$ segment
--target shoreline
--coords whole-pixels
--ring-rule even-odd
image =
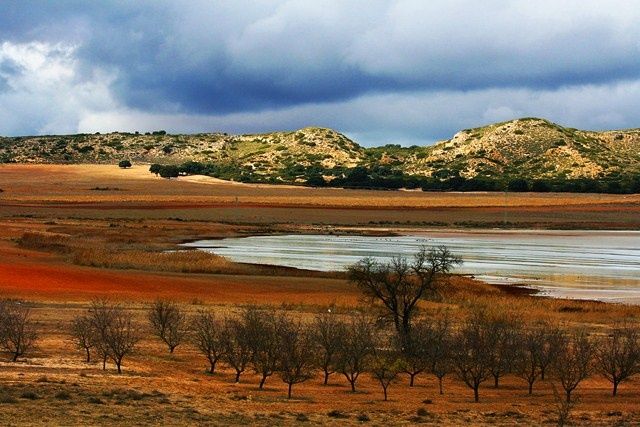
[[[606,271],[617,264],[606,264],[616,262],[602,258],[603,274],[597,274],[598,266],[593,264],[591,260],[585,260],[583,269],[571,274],[562,271],[568,269],[573,256],[568,245],[565,251],[567,259],[559,258],[556,270],[544,270],[544,262],[553,262],[552,258],[542,259],[536,268],[526,270],[527,263],[518,261],[522,255],[517,254],[505,271],[491,271],[491,256],[481,263],[475,271],[472,266],[456,274],[470,277],[492,286],[505,287],[509,293],[514,294],[574,300],[600,301],[608,303],[640,305],[640,289],[631,273],[607,275]],[[607,246],[600,246],[598,238],[615,237],[622,237],[628,245],[629,238],[640,237],[640,232],[632,230],[617,231],[593,230],[554,231],[546,230],[497,230],[493,229],[473,230],[450,230],[434,229],[414,231],[400,228],[380,230],[367,227],[350,227],[338,229],[281,229],[262,232],[251,232],[233,239],[243,239],[249,237],[281,237],[328,236],[340,237],[355,236],[368,238],[417,237],[447,238],[500,236],[501,240],[494,242],[480,242],[480,251],[485,250],[483,243],[506,250],[501,244],[514,245],[518,246],[518,238],[526,234],[531,240],[523,243],[523,254],[528,253],[530,244],[535,251],[540,251],[540,245],[548,244],[551,250],[558,250],[553,242],[566,237],[597,239],[592,253],[608,252]],[[271,263],[249,262],[245,261],[247,248],[241,245],[236,259],[223,251],[215,251],[216,246],[202,246],[197,244],[205,239],[184,241],[180,246],[214,253],[225,257],[233,262],[249,264],[282,267],[302,271],[330,271],[341,275],[342,270],[313,267],[303,262],[305,267],[291,265],[291,256],[285,256],[282,263],[275,262]],[[284,242],[280,241],[271,252],[263,256],[276,257]],[[310,249],[305,246],[318,240],[317,238],[307,243],[300,243],[305,252]],[[461,243],[468,247],[473,246],[474,239]],[[485,259],[472,257],[472,264]],[[333,246],[321,246],[326,250]],[[622,256],[617,262],[625,262]],[[555,239],[549,242],[544,239],[551,238]],[[217,249],[223,249],[225,245],[220,245]],[[522,273],[515,273],[522,268]],[[531,253],[531,257],[539,256]],[[230,250],[235,251],[231,245]]]

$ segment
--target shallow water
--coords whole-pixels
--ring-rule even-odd
[[[471,274],[492,283],[518,283],[537,288],[545,295],[633,303],[640,303],[640,232],[624,231],[519,231],[437,232],[388,237],[319,235],[278,235],[196,241],[184,246],[195,247],[227,257],[234,261],[285,266],[322,271],[341,270],[366,256],[385,259],[398,255],[410,256],[423,245],[430,246],[445,245],[465,261],[455,272]]]

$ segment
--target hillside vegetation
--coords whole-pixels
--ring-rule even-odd
[[[573,191],[640,192],[640,129],[597,132],[566,128],[543,119],[525,118],[458,132],[449,140],[430,146],[403,147],[391,144],[382,147],[364,148],[340,133],[329,129],[309,127],[297,131],[244,135],[230,135],[222,133],[183,135],[169,135],[162,131],[145,134],[120,133],[0,138],[0,162],[62,163],[116,163],[125,159],[137,163],[153,163],[178,166],[178,173],[203,174],[245,182],[297,183],[318,186],[326,185],[351,187],[416,188],[443,190],[501,190],[507,188],[517,191]]]

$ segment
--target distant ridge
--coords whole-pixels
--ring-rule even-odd
[[[327,182],[346,175],[355,168],[362,175],[389,177],[413,177],[444,181],[457,180],[552,180],[617,180],[640,175],[640,129],[595,132],[567,128],[541,118],[522,118],[458,132],[449,140],[430,146],[402,147],[392,144],[381,147],[364,148],[340,133],[326,128],[310,127],[290,132],[276,132],[261,134],[233,135],[218,133],[183,135],[170,135],[160,131],[152,134],[114,133],[0,138],[0,161],[32,163],[116,163],[124,158],[139,163],[181,164],[189,161],[215,165],[217,175],[251,181],[292,182],[306,183],[312,175],[317,182],[320,175]]]

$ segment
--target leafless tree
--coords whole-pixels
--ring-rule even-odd
[[[288,386],[288,398],[292,398],[292,388],[294,384],[302,383],[312,377],[315,355],[313,343],[313,336],[310,330],[299,323],[283,318],[278,329],[278,335],[277,340],[279,348],[279,373],[281,378]]]
[[[224,335],[225,332],[223,323],[216,319],[212,312],[204,311],[200,311],[191,319],[192,342],[201,353],[206,357],[210,364],[209,373],[214,374],[217,363],[223,356],[225,338]]]
[[[559,347],[559,351],[552,365],[555,375],[565,391],[567,403],[571,401],[571,394],[583,380],[589,376],[592,370],[594,352],[595,348],[586,331],[582,330],[577,330],[563,339]]]
[[[375,341],[375,331],[373,322],[364,315],[359,315],[353,317],[347,324],[347,328],[341,348],[338,355],[338,365],[340,371],[350,383],[352,392],[356,392],[356,383],[361,373],[367,370],[369,360],[374,349]]]
[[[122,372],[121,368],[124,357],[132,353],[140,339],[140,329],[133,321],[130,314],[120,306],[116,306],[113,311],[113,314],[105,336],[105,343],[110,357],[116,365],[118,373]]]
[[[261,376],[259,385],[259,389],[263,389],[266,380],[277,371],[281,349],[278,342],[279,330],[283,323],[284,319],[273,310],[261,308],[254,306],[249,306],[243,310],[240,320],[244,326],[251,352],[251,363],[255,372]]]
[[[141,334],[139,328],[131,318],[131,314],[124,309],[121,305],[111,303],[106,300],[94,300],[91,305],[89,312],[89,316],[95,335],[95,347],[102,358],[104,370],[106,367],[106,359],[111,358],[116,366],[118,373],[122,373],[122,362],[125,357],[132,353],[140,339]]]
[[[434,334],[432,322],[426,319],[422,319],[414,323],[411,329],[410,336],[405,340],[401,340],[398,336],[396,340],[396,348],[402,353],[401,366],[401,372],[409,375],[409,386],[413,387],[415,383],[415,378],[429,367],[429,346]]]
[[[443,316],[432,322],[430,330],[431,332],[427,337],[425,344],[427,351],[426,355],[430,372],[438,378],[439,390],[439,394],[443,395],[443,378],[452,371],[453,340],[451,322],[449,316]]]
[[[541,375],[541,369],[540,358],[542,354],[546,333],[545,328],[547,323],[539,323],[529,328],[524,328],[519,331],[518,338],[520,343],[515,364],[515,372],[528,383],[528,393],[531,395],[533,391],[533,386],[535,382]]]
[[[421,299],[437,295],[438,279],[449,272],[456,265],[461,263],[461,259],[453,255],[447,247],[442,247],[428,249],[423,246],[415,256],[412,262],[403,257],[397,257],[386,263],[381,263],[371,258],[366,258],[351,266],[348,271],[350,280],[368,297],[375,301],[382,303],[387,316],[391,319],[402,342],[409,337],[413,318],[417,310],[417,304]]]
[[[91,327],[94,333],[94,347],[102,362],[103,370],[106,370],[106,363],[110,356],[110,351],[107,338],[109,333],[110,326],[115,313],[116,306],[103,299],[96,299],[91,302],[91,304],[88,315],[91,323]]]
[[[406,347],[402,353],[402,371],[410,376],[409,387],[414,386],[415,377],[427,369],[439,379],[441,393],[442,391],[442,380],[447,373],[451,370],[450,360],[451,354],[451,340],[450,319],[446,314],[433,319],[421,319],[413,326],[408,340],[406,340]]]
[[[548,367],[552,365],[558,354],[561,350],[561,346],[564,340],[564,332],[559,325],[548,322],[542,322],[543,337],[539,352],[540,377],[541,381],[545,379],[545,375]]]
[[[2,305],[0,316],[0,335],[4,349],[11,354],[12,361],[16,362],[18,358],[34,348],[38,336],[34,322],[31,319],[31,312],[29,307],[23,301],[5,301]]]
[[[493,350],[496,343],[496,338],[492,329],[491,320],[485,315],[479,312],[475,312],[464,323],[455,337],[453,349],[453,361],[456,372],[459,378],[469,387],[474,390],[474,401],[479,402],[479,388],[481,384],[491,377],[494,354]]]
[[[498,389],[499,383],[499,379],[506,374],[510,373],[515,370],[515,364],[520,345],[519,338],[519,331],[521,327],[521,322],[516,318],[506,315],[499,315],[491,319],[489,327],[495,343],[493,350],[491,369],[494,380],[494,387]]]
[[[397,379],[398,375],[402,368],[402,363],[399,353],[393,349],[391,345],[382,343],[378,343],[374,348],[370,363],[369,364],[369,369],[372,376],[382,387],[384,396],[384,401],[388,401],[388,387]]]
[[[223,332],[223,350],[222,360],[236,371],[235,382],[239,384],[241,374],[245,371],[252,359],[252,350],[250,342],[250,338],[245,324],[236,318],[229,318],[225,320]]]
[[[608,380],[613,384],[612,395],[616,397],[618,387],[620,383],[627,380],[634,375],[640,372],[640,333],[638,329],[627,324],[615,325],[609,334],[600,341],[595,352],[596,369]]]
[[[76,347],[86,352],[86,362],[91,363],[91,349],[94,348],[96,339],[95,336],[95,332],[90,318],[85,315],[75,317],[72,321],[71,332],[72,340]]]
[[[187,335],[187,323],[186,316],[182,308],[175,301],[162,300],[158,299],[150,305],[147,315],[150,324],[155,335],[167,345],[170,353],[174,352],[175,348],[183,342]]]
[[[557,423],[558,427],[563,427],[570,422],[571,414],[574,408],[577,403],[577,398],[570,401],[566,400],[558,391],[554,383],[552,383],[553,396],[554,410],[557,416]]]
[[[346,326],[344,322],[337,318],[336,314],[329,312],[325,312],[316,316],[312,326],[314,343],[318,348],[318,364],[323,371],[324,375],[323,385],[328,385],[329,376],[334,373],[336,369],[337,357],[341,347],[343,338],[346,331]]]

